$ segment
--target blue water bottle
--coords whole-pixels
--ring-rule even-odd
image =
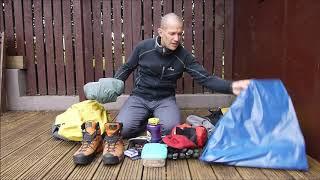
[[[159,118],[150,118],[148,119],[147,130],[148,132],[151,136],[151,142],[154,143],[158,143],[161,139],[161,127]]]

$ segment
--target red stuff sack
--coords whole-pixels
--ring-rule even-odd
[[[171,134],[166,136],[162,139],[165,144],[166,144],[170,147],[178,149],[191,148],[195,148],[196,146],[196,145],[193,141],[189,140],[186,136],[182,135],[176,135],[178,134],[172,135]]]
[[[206,128],[202,126],[192,127],[191,126],[191,125],[185,123],[180,125],[179,125],[172,129],[171,135],[168,135],[171,139],[176,136],[179,135],[185,136],[188,140],[194,143],[196,145],[193,147],[203,148],[207,140],[207,132]],[[181,142],[179,142],[179,147],[188,148],[190,148],[190,143],[188,143],[184,140],[179,140],[182,137],[178,137],[174,139],[176,139]],[[166,140],[167,135],[163,140],[167,145],[173,147],[172,145],[173,143],[167,139]],[[185,146],[186,147],[184,147],[180,145],[184,143],[186,143]]]
[[[205,127],[201,126],[197,126],[196,128],[195,126],[196,131],[197,143],[198,147],[201,148],[205,146],[207,139],[207,131]]]

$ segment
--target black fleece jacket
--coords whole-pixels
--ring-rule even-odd
[[[135,86],[132,92],[132,94],[148,100],[159,100],[170,96],[174,96],[176,87],[177,81],[183,74],[183,72],[187,72],[200,84],[212,90],[223,93],[231,93],[231,81],[224,80],[216,76],[212,76],[204,69],[202,65],[197,62],[191,53],[190,53],[180,45],[176,50],[172,51],[159,45],[160,43],[160,37],[155,37],[157,38],[143,40],[136,46],[126,63],[118,69],[114,77],[123,81],[125,81],[132,72],[137,68],[137,74],[135,80]]]

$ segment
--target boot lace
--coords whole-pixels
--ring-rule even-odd
[[[121,138],[115,137],[111,137],[105,136],[104,140],[105,140],[107,147],[107,151],[110,152],[115,152],[116,146],[118,142],[118,140]]]
[[[80,147],[80,151],[86,151],[87,147],[88,148],[94,149],[93,148],[91,145],[92,141],[96,138],[97,132],[95,132],[91,135],[88,133],[84,131],[83,134],[82,146]]]

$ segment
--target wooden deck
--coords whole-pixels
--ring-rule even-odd
[[[133,161],[127,158],[119,165],[111,166],[107,166],[103,165],[101,155],[96,158],[90,165],[84,166],[75,165],[72,160],[72,156],[79,147],[80,143],[68,142],[54,139],[51,134],[51,126],[56,115],[62,112],[51,112],[7,112],[1,116],[1,174],[0,179],[184,179],[280,179],[320,179],[320,163],[311,158],[308,159],[310,167],[309,172],[277,170],[250,168],[205,164],[196,159],[180,160],[167,160],[166,167],[160,168],[149,168],[143,167],[141,160]],[[202,114],[206,112],[202,110],[183,110],[184,118],[189,114]],[[112,112],[113,117],[116,112]]]

